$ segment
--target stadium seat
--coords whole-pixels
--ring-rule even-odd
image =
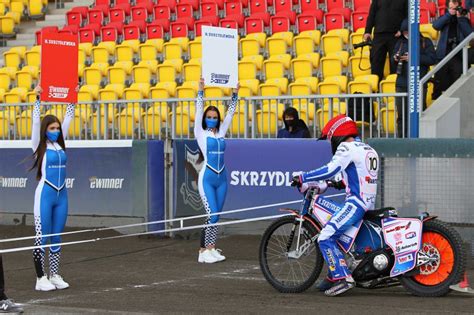
[[[349,42],[350,31],[347,29],[333,29],[327,32],[328,35],[336,35],[340,37],[345,45],[347,45]]]
[[[369,84],[370,86],[371,91],[374,93],[378,92],[379,88],[379,79],[377,75],[367,74],[369,75],[360,75],[354,78],[354,81],[357,82],[365,82]]]
[[[190,42],[188,47],[190,59],[194,59],[198,58],[198,59],[202,58],[202,43],[199,41],[198,41],[195,40]]]
[[[246,56],[241,58],[241,61],[251,62],[255,64],[257,68],[258,71],[261,71],[263,65],[264,57],[261,55],[253,55],[249,56]]]
[[[302,78],[297,78],[294,83],[298,83],[305,84],[311,88],[312,95],[317,93],[317,88],[319,83],[319,79],[316,77],[306,77]]]
[[[345,22],[344,17],[342,14],[336,13],[326,13],[324,17],[324,23],[326,32],[327,32],[333,29],[340,29],[345,28]]]
[[[297,24],[298,33],[308,30],[314,30],[316,29],[318,24],[317,19],[315,16],[303,13],[297,16],[296,26]]]
[[[342,75],[342,70],[343,66],[341,61],[339,58],[333,57],[324,57],[320,59],[321,69],[321,75],[323,79],[327,78],[328,77],[338,75]]]
[[[257,32],[255,33],[247,34],[245,38],[248,39],[256,39],[259,44],[261,48],[265,48],[267,36],[266,33],[262,32]]]
[[[10,90],[11,80],[10,75],[4,72],[0,72],[0,89],[4,91],[6,91]]]
[[[368,12],[362,11],[354,11],[352,14],[351,18],[352,20],[352,30],[355,31],[356,31],[362,28],[365,30],[365,27],[367,22]]]
[[[265,84],[269,85],[273,85],[278,87],[280,91],[280,94],[286,94],[288,90],[288,79],[283,77],[284,78],[275,78],[269,79],[265,81]]]
[[[300,114],[300,118],[308,122],[308,120],[313,120],[316,112],[316,108],[314,103],[309,103],[307,99],[293,99],[292,106],[296,108]],[[295,96],[305,96],[307,97],[311,95],[311,88],[307,84],[301,83],[292,83],[289,87],[290,91],[290,95]],[[306,120],[306,115],[308,116]]]
[[[258,73],[256,64],[254,62],[250,61],[239,61],[238,64],[238,68],[239,80],[255,79],[256,78]]]
[[[333,57],[338,58],[341,60],[343,67],[347,67],[348,66],[348,62],[350,55],[348,51],[342,50],[344,51],[338,51],[332,52],[326,55],[328,57]]]
[[[176,93],[177,83],[173,81],[170,81],[166,82],[160,82],[156,84],[155,88],[164,89],[167,91],[170,97],[175,97],[176,95]]]
[[[44,16],[46,7],[42,0],[29,0],[27,4],[27,13],[30,18],[35,18],[42,17]]]
[[[19,68],[22,62],[22,60],[21,56],[18,52],[10,50],[8,51],[3,53],[4,59],[4,65],[7,67],[9,67],[17,69]]]
[[[33,78],[30,72],[26,71],[17,71],[16,73],[16,77],[17,87],[22,87],[28,89],[26,90],[30,90],[34,88],[33,83]]]
[[[317,30],[306,30],[308,31],[299,32],[301,33],[297,36],[307,36],[313,38],[314,43],[317,47],[318,46],[320,45],[321,35],[321,31]]]
[[[303,36],[299,35],[294,38],[294,49],[297,57],[303,54],[312,53],[315,51],[315,45],[312,37],[307,36]]]
[[[279,61],[273,61],[266,60],[264,63],[265,77],[266,79],[279,78],[283,78],[285,75],[285,69],[283,63]]]
[[[384,133],[393,134],[395,133],[395,130],[397,115],[394,109],[392,108],[381,108],[380,111],[380,117],[382,121],[382,128]]]
[[[158,65],[157,70],[157,75],[159,82],[175,82],[176,78],[176,71],[174,66],[172,65],[160,64],[162,65]]]
[[[343,41],[341,37],[337,35],[326,34],[321,37],[323,51],[325,55],[327,55],[333,52],[341,51],[345,48],[344,47]]]
[[[354,56],[349,58],[350,67],[351,71],[352,77],[355,78],[361,75],[367,75],[371,74],[371,68],[370,59],[367,57],[360,57]]]
[[[431,39],[431,40],[436,41],[438,40],[438,33],[432,26],[432,24],[420,24],[420,31],[422,34],[424,36]]]
[[[277,129],[278,117],[277,113],[275,111],[267,110],[258,110],[256,111],[257,129],[258,133],[263,135],[264,136],[275,136],[276,134]]]
[[[181,59],[183,53],[181,45],[178,43],[174,43],[168,42],[164,44],[163,48],[164,58],[167,59]]]
[[[184,81],[198,81],[200,80],[201,72],[201,66],[197,64],[192,64],[188,63],[183,65],[183,71],[184,73],[183,78],[184,76]]]
[[[269,55],[269,56],[285,54],[288,53],[288,47],[287,42],[285,39],[281,38],[275,38],[271,37],[267,39],[267,51]]]
[[[16,27],[15,19],[10,16],[6,15],[4,16],[0,16],[0,34],[5,37],[14,37],[16,34],[15,25]],[[11,12],[7,13],[8,14]]]
[[[344,75],[339,75],[341,76],[331,76],[325,79],[324,82],[325,83],[329,83],[338,85],[339,89],[341,93],[346,93],[347,91],[348,78]]]
[[[277,55],[274,55],[270,56],[267,60],[272,61],[279,61],[283,63],[285,70],[289,70],[291,61],[291,55],[289,54],[281,54]]]
[[[264,22],[262,19],[253,17],[250,17],[245,19],[245,34],[258,33],[262,33],[265,31]]]
[[[370,8],[371,0],[352,0],[353,4],[353,5],[354,10],[365,9],[363,10],[368,10],[369,6]]]
[[[240,80],[239,78],[239,83],[241,87],[247,88],[251,91],[253,95],[257,95],[259,90],[259,85],[260,83],[258,79],[248,79]]]
[[[243,16],[239,16],[242,18],[240,19],[239,19],[235,17],[224,18],[219,21],[219,26],[223,28],[229,28],[238,29],[242,27],[243,27],[243,20],[244,22]]]
[[[289,18],[280,16],[272,16],[270,19],[270,25],[271,33],[273,34],[281,32],[289,32],[290,30],[290,26],[291,22]]]
[[[261,54],[260,53],[260,46],[259,42],[255,39],[248,38],[239,39],[241,51],[243,57],[257,55]]]

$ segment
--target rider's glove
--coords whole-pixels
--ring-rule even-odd
[[[291,186],[300,188],[302,186],[302,182],[301,175],[295,175],[292,179],[292,181]]]
[[[301,193],[303,193],[307,191],[309,189],[314,189],[315,193],[318,194],[322,194],[327,190],[328,186],[328,184],[324,181],[315,181],[311,182],[303,183],[299,189]]]
[[[332,180],[327,182],[329,187],[332,187],[339,190],[342,190],[346,188],[346,186],[343,181],[334,181]]]

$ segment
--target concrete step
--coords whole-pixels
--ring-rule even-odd
[[[65,20],[56,20],[52,21],[40,21],[36,23],[36,25],[39,29],[40,28],[47,26],[54,26],[63,27],[61,26],[65,25]]]
[[[58,20],[65,21],[65,15],[61,14],[49,14],[51,15],[46,15],[44,22],[45,20],[45,22],[52,21],[56,21]]]
[[[67,3],[65,3],[64,8],[66,9],[70,9],[74,7],[81,6],[89,6],[93,4],[95,2],[91,0],[75,0],[75,1]]]
[[[35,44],[35,40],[33,39],[29,40],[12,40],[7,42],[7,47],[24,46],[30,47],[34,45]]]
[[[16,39],[19,40],[34,40],[35,38],[35,31],[32,30],[34,29],[29,29],[24,31],[26,31],[26,33],[20,33],[16,35]]]

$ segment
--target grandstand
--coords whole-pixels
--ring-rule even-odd
[[[3,66],[0,70],[0,102],[7,104],[32,103],[34,99],[33,87],[38,83],[41,49],[39,45],[41,36],[47,32],[63,32],[77,34],[80,43],[78,68],[80,80],[79,102],[93,102],[96,106],[81,107],[75,122],[74,137],[83,138],[98,136],[100,125],[120,129],[119,134],[124,137],[147,136],[160,133],[160,128],[174,125],[174,131],[187,137],[194,118],[194,104],[190,102],[171,103],[166,100],[195,98],[201,69],[201,26],[206,25],[237,28],[239,35],[239,68],[240,96],[250,100],[254,97],[268,98],[263,101],[241,101],[246,113],[238,113],[234,119],[233,134],[243,134],[246,126],[255,116],[259,132],[275,133],[285,106],[295,105],[315,132],[333,115],[347,112],[347,99],[338,99],[333,95],[361,93],[395,93],[395,76],[389,74],[387,57],[384,79],[379,83],[377,76],[370,74],[369,48],[352,49],[353,44],[361,42],[371,0],[307,0],[303,1],[273,0],[159,0],[113,1],[105,0],[87,1],[81,0],[66,4],[65,9],[53,10],[53,15],[46,14],[46,21],[37,21],[34,27],[27,30],[30,41],[34,32],[34,43],[12,47],[3,52]],[[21,19],[27,20],[44,15],[48,6],[46,0],[1,0],[0,7],[1,35],[15,37]],[[0,118],[0,137],[11,138],[12,134],[28,138],[31,124],[31,107],[4,106]],[[377,120],[378,133],[395,134],[395,97],[371,98],[371,106]],[[445,12],[444,1],[434,2],[421,0],[421,32],[436,43],[438,35],[429,22]],[[209,98],[221,98],[230,96],[230,90],[207,87],[204,95]],[[55,105],[48,110],[60,116],[64,109],[63,105]],[[110,101],[107,111],[97,103]],[[150,99],[161,99],[153,104],[146,103]],[[15,45],[15,41],[9,40],[7,46]],[[313,99],[313,95],[328,96]],[[361,121],[360,126],[369,124]]]

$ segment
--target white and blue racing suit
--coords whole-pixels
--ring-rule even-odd
[[[47,140],[47,148],[42,161],[41,170],[42,176],[35,191],[34,210],[34,216],[36,235],[35,246],[44,245],[48,243],[55,244],[61,243],[61,236],[41,237],[45,235],[59,233],[63,233],[68,213],[68,201],[67,192],[65,187],[67,155],[61,146],[56,142],[52,142]],[[38,100],[34,105],[32,127],[32,148],[35,153],[40,143],[41,136],[40,133],[40,103]],[[61,246],[51,246],[49,253],[49,258],[50,274],[53,275],[57,274],[59,270],[60,252]],[[33,254],[37,276],[40,278],[44,275],[44,249],[34,249]],[[62,130],[63,138],[67,136],[68,130],[71,122],[74,116],[74,105],[70,104],[67,108],[64,120],[62,124]]]
[[[223,207],[227,191],[227,178],[224,161],[225,142],[224,138],[233,118],[237,103],[237,94],[233,92],[230,106],[228,108],[226,116],[218,131],[215,133],[209,129],[205,131],[202,127],[203,113],[203,92],[199,90],[196,104],[196,108],[194,128],[194,133],[201,151],[204,157],[204,166],[199,173],[198,186],[199,191],[206,213],[210,215],[206,220],[205,224],[212,224],[217,223],[219,219],[218,215],[212,215],[221,212]],[[215,245],[218,231],[218,226],[211,226],[203,229],[201,240],[201,247],[204,248],[211,245]]]
[[[320,196],[320,197],[333,204],[341,210],[336,212],[321,231],[318,240],[321,251],[328,265],[329,275],[332,280],[337,280],[346,278],[351,276],[350,272],[347,267],[344,257],[336,242],[343,233],[352,226],[357,226],[363,218],[366,211],[374,209],[377,187],[377,174],[379,158],[377,152],[367,144],[363,143],[357,138],[354,142],[344,142],[339,145],[335,154],[330,162],[324,166],[318,169],[301,174],[302,183],[329,179],[342,172],[343,180],[346,186],[346,197],[345,204],[339,205],[328,199]]]

